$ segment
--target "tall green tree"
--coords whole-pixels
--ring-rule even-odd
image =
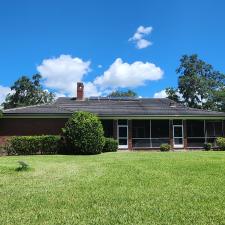
[[[220,89],[222,90],[215,91],[213,101],[214,99],[214,104],[216,105],[216,109],[221,111],[225,112],[225,88]]]
[[[126,90],[128,91],[114,91],[107,96],[109,97],[137,97],[137,93],[131,90]]]
[[[13,108],[17,107],[33,105],[47,103],[51,103],[54,99],[54,94],[45,90],[44,91],[40,81],[42,77],[38,74],[36,74],[32,76],[32,79],[26,76],[23,76],[16,81],[15,82],[11,87],[12,92],[6,96],[5,102],[2,104],[5,110],[6,109]]]
[[[178,89],[170,88],[167,89],[168,98],[172,98],[176,99],[178,97],[178,101],[182,102],[186,105],[190,107],[206,109],[217,110],[222,110],[221,104],[223,100],[223,90],[225,86],[225,75],[222,73],[216,70],[209,64],[198,58],[199,57],[195,54],[189,56],[187,55],[182,56],[180,60],[180,65],[176,71],[179,76],[178,79]]]
[[[178,97],[178,93],[177,89],[170,87],[168,88],[166,88],[166,90],[167,98],[168,98],[176,102],[181,102],[179,95]]]

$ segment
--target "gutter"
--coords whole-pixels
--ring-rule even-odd
[[[95,114],[98,116],[102,119],[148,119],[152,118],[157,119],[201,119],[220,119],[225,120],[225,114],[223,115],[132,115],[128,114],[126,115],[113,115],[111,114],[107,115]],[[3,119],[6,118],[57,118],[69,118],[72,114],[73,113],[54,114],[43,114],[39,113],[33,114],[35,113],[25,114],[12,113],[6,114],[8,113],[3,113]]]

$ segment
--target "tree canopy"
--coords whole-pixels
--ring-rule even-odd
[[[29,77],[25,76],[20,77],[11,87],[11,93],[7,95],[5,101],[2,105],[3,105],[4,109],[6,109],[24,106],[34,105],[38,104],[49,103],[53,101],[55,96],[54,95],[54,94],[43,89],[42,85],[40,83],[41,78],[42,78],[40,74],[37,74],[33,75],[31,80]]]
[[[137,97],[137,93],[131,90],[126,90],[128,91],[114,91],[107,96],[109,97]]]
[[[214,70],[213,66],[209,64],[198,58],[199,57],[195,54],[189,56],[187,55],[182,56],[180,60],[180,65],[175,72],[179,75],[178,80],[178,88],[167,88],[166,91],[168,98],[176,101],[181,102],[189,107],[216,110],[225,110],[225,75],[217,70]]]

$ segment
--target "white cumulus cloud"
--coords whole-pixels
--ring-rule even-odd
[[[166,98],[167,97],[166,90],[162,90],[160,91],[155,93],[153,97],[156,98]]]
[[[5,100],[6,96],[10,93],[11,93],[11,89],[8,87],[0,85],[0,104],[2,104]]]
[[[46,89],[50,89],[55,93],[57,97],[64,96],[76,96],[76,82],[83,82],[85,90],[84,91],[86,97],[93,96],[107,95],[109,93],[113,90],[120,88],[135,88],[142,85],[145,85],[147,81],[152,81],[161,79],[163,75],[163,72],[159,66],[158,68],[155,64],[148,62],[136,61],[132,63],[123,62],[122,58],[117,58],[110,66],[110,67],[92,81],[85,82],[85,77],[91,69],[90,68],[90,61],[85,61],[77,57],[73,57],[69,55],[61,55],[56,58],[52,58],[44,59],[41,64],[37,66],[37,71],[42,75],[43,79],[43,84]]]
[[[145,39],[145,37],[149,35],[152,31],[153,29],[154,28],[150,27],[139,26],[134,34],[130,39],[129,37],[129,41],[131,41],[135,43],[137,48],[140,49],[146,48],[151,45],[152,45],[152,42],[148,40]]]
[[[121,58],[117,58],[109,68],[109,69],[104,72],[103,75],[98,76],[94,81],[94,84],[100,87],[100,89],[105,89],[110,88],[108,89],[125,88],[133,88],[144,85],[146,81],[152,81],[161,79],[163,75],[163,72],[159,66],[158,68],[155,64],[148,62],[137,61],[131,64],[124,62]]]
[[[42,76],[44,80],[44,85],[45,87],[54,89],[58,95],[64,95],[62,94],[70,95],[74,96],[76,91],[76,83],[83,80],[84,76],[90,71],[90,66],[91,62],[89,61],[85,61],[80,58],[76,57],[73,58],[71,55],[61,55],[57,58],[54,58],[44,59],[41,64],[37,66],[37,70]]]
[[[96,85],[91,82],[84,82],[84,94],[86,97],[93,96],[100,96],[102,94],[99,90]]]

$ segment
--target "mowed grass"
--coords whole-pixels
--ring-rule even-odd
[[[17,224],[15,225],[39,224],[43,225],[72,224],[86,225],[93,224],[99,225],[116,224],[128,225],[159,224],[189,224],[193,225],[202,224],[225,224],[225,152],[183,152],[165,153],[155,152],[151,153],[145,152],[120,152],[118,153],[108,153],[92,156],[31,156],[9,157],[0,157],[0,224],[4,225]],[[18,160],[23,160],[32,166],[29,171],[15,171]]]

